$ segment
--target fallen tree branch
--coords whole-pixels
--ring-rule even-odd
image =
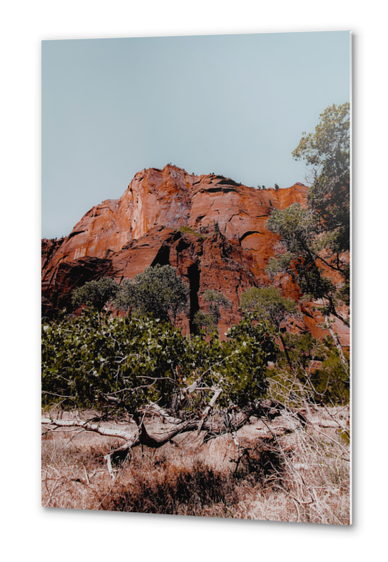
[[[209,404],[203,413],[200,419],[196,418],[183,421],[170,416],[156,404],[151,404],[135,413],[134,419],[137,423],[137,428],[135,432],[103,427],[98,423],[78,419],[70,420],[61,420],[43,417],[42,424],[54,426],[53,432],[58,428],[81,428],[86,431],[94,432],[104,436],[123,439],[125,443],[105,456],[110,475],[114,479],[114,466],[125,461],[133,448],[142,445],[155,449],[159,449],[178,435],[189,432],[194,432],[198,435],[201,431],[205,433],[207,440],[229,433],[233,435],[248,422],[249,418],[254,415],[260,418],[264,416],[274,417],[280,415],[281,404],[273,400],[252,403],[243,408],[240,412],[230,415],[226,420],[224,416],[215,416],[209,420],[208,417],[222,391],[219,387],[215,392]],[[153,412],[165,417],[172,425],[162,431],[149,430],[144,423],[144,415],[148,412]]]
[[[213,408],[215,404],[216,401],[221,394],[222,393],[222,389],[221,388],[217,388],[214,393],[208,405],[203,412],[201,420],[198,426],[197,433],[197,435],[199,435],[206,420],[209,414]]]
[[[80,420],[62,420],[47,418],[42,418],[41,423],[45,425],[52,425],[56,427],[65,427],[72,428],[76,427],[82,428],[87,431],[95,432],[105,436],[121,438],[122,439],[127,440],[131,439],[132,435],[130,432],[117,429],[105,428],[98,424]]]

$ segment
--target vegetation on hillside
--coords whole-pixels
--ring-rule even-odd
[[[147,268],[143,273],[137,274],[133,280],[125,280],[119,290],[114,303],[117,308],[125,311],[129,310],[134,311],[142,315],[152,315],[156,318],[167,321],[171,318],[174,324],[179,313],[187,309],[188,301],[189,288],[176,273],[175,269],[168,265],[163,266],[158,265]]]
[[[119,290],[119,284],[114,280],[104,276],[103,278],[86,283],[82,286],[75,289],[72,295],[72,304],[76,307],[85,304],[94,306],[98,311],[102,311],[105,305],[116,296]]]
[[[194,324],[208,333],[216,331],[221,318],[221,310],[226,310],[231,308],[231,303],[227,297],[221,292],[213,290],[206,290],[203,295],[204,300],[208,304],[209,312],[203,312],[202,310],[198,310],[194,318]]]
[[[84,408],[104,407],[114,397],[114,406],[131,415],[152,402],[168,409],[176,409],[180,400],[180,415],[184,418],[194,409],[205,408],[212,398],[212,388],[219,387],[223,390],[217,403],[226,407],[233,405],[244,406],[251,401],[263,397],[266,388],[265,379],[267,363],[276,358],[276,346],[270,329],[266,324],[253,323],[249,315],[229,330],[227,340],[222,342],[215,336],[208,343],[203,335],[186,337],[169,322],[149,317],[115,317],[108,313],[100,313],[93,309],[85,309],[81,316],[57,320],[43,326],[42,339],[42,382],[44,403],[52,403],[54,397],[60,399],[63,405]],[[193,403],[180,398],[187,387],[196,381],[200,379],[202,391]]]

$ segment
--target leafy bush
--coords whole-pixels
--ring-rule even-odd
[[[311,382],[315,389],[314,396],[315,402],[319,403],[334,404],[348,404],[350,399],[350,380],[348,372],[346,372],[337,353],[332,352],[325,361],[322,362],[322,368],[314,371],[310,377]]]
[[[249,311],[254,312],[259,317],[270,322],[279,331],[281,322],[290,317],[298,317],[299,311],[296,302],[291,299],[282,297],[280,291],[272,287],[259,288],[253,287],[245,291],[241,296],[241,307],[244,312]]]
[[[204,299],[209,305],[210,314],[213,316],[216,326],[219,322],[221,317],[220,308],[228,309],[232,307],[231,303],[227,297],[222,293],[217,291],[211,290],[206,290],[204,293]]]
[[[267,362],[274,360],[276,352],[273,336],[266,324],[254,323],[249,317],[230,329],[224,342],[215,337],[207,343],[203,336],[185,337],[168,322],[144,317],[113,317],[106,313],[99,314],[95,309],[85,309],[82,315],[76,318],[64,318],[48,323],[43,322],[42,339],[42,374],[43,406],[61,400],[63,405],[92,408],[104,406],[104,398],[109,394],[117,399],[116,408],[131,413],[150,402],[158,402],[160,406],[170,407],[174,399],[187,384],[203,375],[203,383],[211,387],[217,384],[223,388],[218,404],[228,406],[232,403],[242,406],[252,400],[263,396],[266,389],[265,379]],[[200,405],[205,405],[210,401],[210,392],[199,394]]]
[[[294,374],[289,378],[285,374],[289,365],[283,352],[279,354],[275,370],[272,374],[273,380],[281,383],[283,389],[287,387],[290,394],[297,398],[302,387],[310,402],[329,405],[349,403],[350,393],[350,383],[349,372],[343,365],[339,356],[338,351],[330,338],[326,338],[322,341],[315,339],[308,333],[304,334],[283,334],[283,341],[288,351],[288,355]],[[299,389],[295,384],[294,375],[302,385]]]
[[[349,279],[350,271],[347,253],[350,247],[350,104],[346,103],[339,106],[334,105],[327,108],[320,116],[320,122],[315,129],[315,133],[304,133],[298,146],[293,152],[293,157],[297,160],[304,159],[310,168],[312,184],[308,192],[308,208],[302,208],[298,202],[282,210],[274,209],[266,225],[269,231],[281,237],[281,250],[276,258],[272,257],[266,269],[270,276],[281,273],[290,275],[298,284],[302,294],[313,300],[321,300],[320,308],[323,316],[334,315],[346,325],[349,325],[349,319],[341,313],[341,303],[349,304]],[[341,283],[335,283],[327,273],[331,272],[341,279]]]
[[[99,310],[102,310],[105,305],[108,301],[116,296],[119,290],[119,285],[115,280],[107,277],[103,277],[97,281],[88,282],[84,285],[74,290],[72,297],[72,301],[73,305],[78,306],[82,304],[91,304]]]
[[[114,302],[116,307],[122,310],[133,309],[143,315],[152,314],[157,318],[168,321],[171,315],[174,322],[178,314],[187,308],[188,302],[189,288],[176,273],[176,270],[169,265],[162,266],[157,265],[154,267],[149,267],[135,277],[133,281],[128,279],[124,281],[120,289]]]
[[[205,313],[201,310],[198,310],[194,316],[193,324],[199,328],[204,329],[207,333],[211,333],[217,330],[217,323],[213,315],[209,313]]]
[[[204,239],[207,237],[201,233],[198,232],[192,228],[188,226],[183,226],[179,228],[179,230],[180,232],[188,234],[191,234]]]

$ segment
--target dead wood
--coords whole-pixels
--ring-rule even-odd
[[[114,479],[114,467],[130,459],[131,450],[140,445],[146,446],[154,449],[158,449],[180,434],[191,432],[202,433],[204,441],[229,433],[233,435],[246,424],[251,416],[261,418],[265,417],[269,420],[281,414],[282,410],[292,411],[276,400],[259,401],[248,405],[237,412],[232,408],[223,413],[217,412],[213,416],[209,416],[221,392],[221,388],[216,388],[211,400],[201,416],[185,420],[171,416],[164,410],[156,404],[150,404],[133,415],[137,425],[135,431],[124,430],[115,428],[103,427],[100,422],[77,419],[70,420],[56,419],[48,417],[42,418],[42,425],[49,426],[48,431],[54,431],[60,428],[79,428],[105,436],[118,438],[124,440],[123,444],[105,456],[109,472]],[[170,424],[168,428],[158,431],[145,426],[144,417],[146,413],[157,414]],[[304,420],[304,415],[294,409],[293,414],[300,418],[301,424]]]

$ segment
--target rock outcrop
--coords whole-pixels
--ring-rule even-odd
[[[289,188],[278,190],[272,189],[260,190],[242,185],[220,175],[193,176],[176,166],[168,165],[162,170],[150,169],[137,173],[121,198],[117,200],[106,200],[86,213],[67,237],[56,241],[42,240],[42,279],[43,313],[49,316],[62,307],[70,305],[71,291],[85,282],[105,276],[113,277],[121,282],[125,278],[132,278],[149,266],[171,264],[190,287],[190,313],[180,321],[185,332],[190,329],[194,314],[200,308],[207,309],[202,295],[208,288],[223,292],[232,303],[232,308],[224,313],[219,328],[222,335],[232,323],[239,319],[239,298],[247,288],[270,283],[265,271],[269,258],[275,254],[276,237],[266,229],[266,223],[273,209],[283,209],[296,202],[305,205],[308,188],[299,182]],[[285,294],[298,298],[298,288],[289,283],[284,289]]]

